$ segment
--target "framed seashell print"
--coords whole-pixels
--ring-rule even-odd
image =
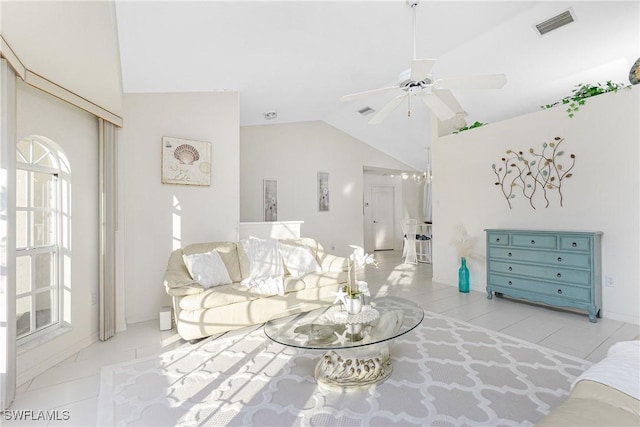
[[[162,137],[162,184],[176,184],[206,186],[210,186],[211,170],[211,142],[196,141],[170,137]]]

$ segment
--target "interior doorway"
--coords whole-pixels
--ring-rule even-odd
[[[371,200],[372,208],[373,236],[374,250],[394,250],[395,199],[395,188],[391,186],[378,186],[374,185],[372,188],[372,196]]]

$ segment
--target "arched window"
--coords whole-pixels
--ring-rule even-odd
[[[17,143],[16,175],[16,305],[17,339],[21,340],[38,335],[43,330],[59,326],[64,320],[65,278],[69,272],[65,271],[70,253],[69,225],[70,221],[70,170],[68,161],[64,153],[53,141],[41,136],[30,136]]]

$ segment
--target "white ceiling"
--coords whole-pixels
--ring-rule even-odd
[[[426,148],[430,142],[430,116],[423,104],[415,101],[407,118],[407,106],[401,105],[380,125],[371,125],[356,111],[366,105],[379,110],[394,94],[381,95],[341,104],[341,95],[392,85],[400,72],[408,68],[412,58],[411,9],[404,0],[376,1],[141,1],[115,0],[115,18],[111,1],[42,2],[2,0],[1,33],[28,67],[106,107],[119,108],[109,95],[115,86],[127,92],[154,92],[231,90],[240,92],[240,118],[242,126],[312,120],[322,120],[422,171],[426,166]],[[506,73],[508,84],[501,90],[453,91],[469,115],[466,122],[493,122],[539,110],[539,106],[566,97],[575,84],[613,81],[627,84],[629,68],[640,55],[640,1],[435,1],[421,0],[417,8],[417,58],[437,58],[433,78],[475,74]],[[541,37],[534,31],[533,25],[571,8],[577,21]],[[268,110],[277,110],[278,119],[267,122],[263,115]]]

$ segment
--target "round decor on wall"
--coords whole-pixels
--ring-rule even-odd
[[[640,83],[640,58],[638,58],[631,68],[630,72],[629,73],[629,79],[630,83],[635,85],[636,84]]]

